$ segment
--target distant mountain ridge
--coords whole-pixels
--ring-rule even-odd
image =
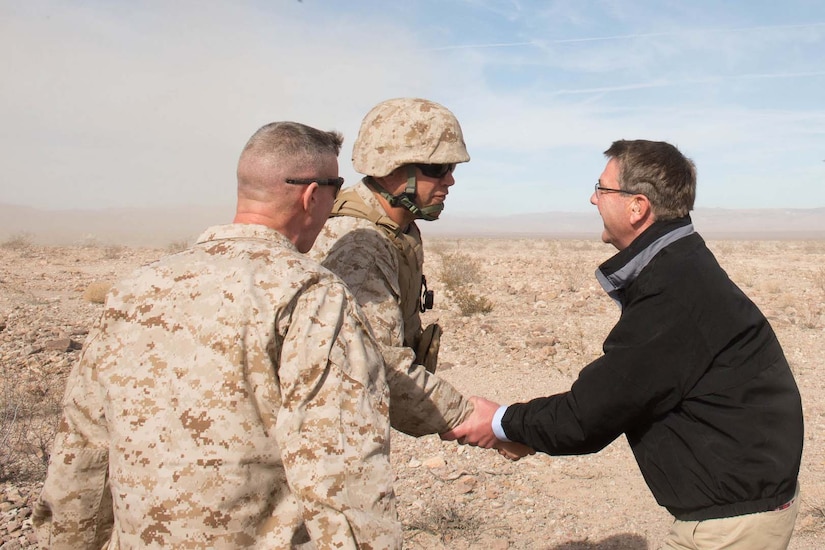
[[[235,211],[230,207],[206,207],[141,209],[131,208],[96,210],[44,210],[0,203],[0,243],[20,234],[28,234],[37,243],[57,245],[72,245],[94,243],[133,246],[165,247],[172,243],[193,240],[208,226],[231,222]],[[447,209],[438,222],[422,222],[421,227],[425,237],[496,237],[507,238],[532,237],[598,239],[601,232],[602,223],[595,209],[591,212],[554,212],[496,216],[452,214]],[[696,229],[707,238],[748,240],[825,239],[825,207],[809,209],[761,209],[741,210],[710,208],[696,210],[692,215]]]
[[[809,209],[728,209],[712,208],[695,210],[691,215],[695,228],[707,238],[770,240],[799,238],[818,239],[825,238],[825,207]],[[593,211],[576,213],[568,212],[535,213],[492,217],[449,215],[445,213],[437,223],[426,225],[426,234],[432,236],[525,236],[571,238],[598,238],[603,226],[599,215],[594,206]]]

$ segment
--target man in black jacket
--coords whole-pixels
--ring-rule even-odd
[[[658,502],[677,518],[663,548],[684,549],[786,549],[792,533],[799,502],[797,480],[803,444],[803,418],[799,392],[780,345],[768,321],[753,302],[729,279],[692,225],[689,213],[695,200],[696,176],[694,164],[671,145],[660,141],[615,141],[605,154],[609,159],[590,200],[598,209],[604,223],[602,239],[620,251],[600,266],[595,275],[604,289],[621,307],[621,317],[603,344],[604,355],[585,367],[568,392],[505,407],[481,398],[473,398],[474,415],[442,437],[489,448],[500,440],[517,441],[551,455],[596,453],[624,433],[647,483]]]

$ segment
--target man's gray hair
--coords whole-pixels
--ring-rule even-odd
[[[617,140],[604,153],[607,157],[616,159],[619,163],[619,185],[621,189],[646,196],[650,201],[653,213],[657,220],[667,220],[687,216],[694,206],[696,191],[696,169],[692,160],[686,157],[674,146],[668,143],[644,140]]]
[[[247,142],[240,156],[237,173],[239,196],[259,200],[270,200],[283,183],[283,179],[297,176],[303,172],[316,170],[324,165],[330,157],[337,158],[343,142],[343,135],[336,131],[324,131],[296,122],[283,121],[270,123],[257,130]]]
[[[262,127],[254,133],[245,146],[242,154],[249,152],[281,159],[306,159],[308,164],[316,164],[319,158],[328,155],[338,156],[343,142],[343,137],[341,133],[336,131],[324,131],[296,122],[283,121],[270,123]]]

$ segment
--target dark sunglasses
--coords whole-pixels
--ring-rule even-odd
[[[449,173],[452,173],[456,167],[456,163],[450,163],[448,164],[415,164],[418,168],[425,176],[433,178],[441,178],[445,176]]]
[[[289,184],[302,185],[308,185],[314,182],[321,186],[334,186],[336,189],[336,193],[344,184],[344,177],[338,177],[336,178],[328,178],[324,179],[318,178],[313,178],[295,179],[291,178],[285,179],[285,182]]]

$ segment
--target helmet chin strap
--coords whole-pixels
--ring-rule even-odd
[[[403,207],[415,215],[416,219],[421,219],[427,221],[437,220],[444,207],[443,203],[437,204],[422,208],[415,204],[417,184],[416,173],[416,169],[414,165],[407,165],[407,183],[404,192],[400,193],[396,195],[392,195],[370,177],[366,179],[370,184],[372,188],[388,201],[389,205],[393,207]]]

